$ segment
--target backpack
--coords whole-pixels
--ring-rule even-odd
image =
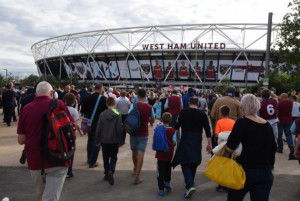
[[[159,125],[161,126],[157,126],[154,130],[153,141],[152,149],[155,151],[169,152],[167,151],[169,150],[168,145],[166,133],[166,129],[164,125]]]
[[[129,113],[124,122],[124,128],[126,132],[130,135],[134,136],[138,134],[137,133],[140,127],[140,114],[138,110],[137,104],[133,104],[133,108]]]
[[[44,116],[43,123],[43,131],[41,143],[42,149],[42,154],[43,158],[47,159],[51,164],[56,165],[64,165],[68,161],[74,156],[75,148],[75,128],[73,124],[63,108],[58,107],[56,99],[52,99],[50,103],[50,107],[48,111]],[[42,163],[43,166],[43,160]]]

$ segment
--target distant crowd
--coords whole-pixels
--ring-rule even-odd
[[[98,166],[97,160],[101,149],[104,168],[104,178],[110,185],[114,185],[115,179],[114,175],[118,158],[119,147],[125,144],[126,137],[129,133],[133,164],[132,177],[134,186],[142,183],[142,170],[145,152],[148,146],[149,136],[153,137],[152,149],[156,151],[158,196],[164,196],[172,192],[171,177],[172,169],[180,164],[184,178],[186,191],[183,198],[189,199],[195,191],[195,177],[197,168],[202,161],[202,149],[203,129],[207,142],[205,149],[209,155],[219,154],[222,150],[223,155],[230,158],[234,156],[246,173],[246,181],[243,189],[235,190],[218,184],[215,191],[226,192],[228,201],[236,201],[243,200],[246,194],[250,191],[252,201],[267,201],[273,184],[273,176],[272,172],[275,162],[275,155],[283,153],[286,141],[289,154],[287,159],[292,161],[300,159],[300,140],[296,140],[300,132],[300,94],[292,95],[285,93],[277,95],[275,89],[262,88],[255,94],[242,94],[231,86],[222,94],[211,92],[206,93],[197,89],[189,88],[185,91],[170,89],[163,90],[138,88],[134,90],[113,88],[105,88],[101,84],[97,84],[90,89],[84,88],[77,90],[74,85],[66,85],[63,90],[56,90],[47,82],[43,81],[25,90],[15,90],[13,83],[9,83],[6,88],[2,90],[1,101],[4,117],[3,121],[10,127],[12,121],[18,121],[18,143],[25,146],[20,162],[26,161],[36,187],[38,200],[59,200],[65,179],[73,177],[74,173],[72,167],[76,149],[76,133],[82,136],[87,134],[87,164],[90,169]],[[153,132],[148,127],[154,127]]]

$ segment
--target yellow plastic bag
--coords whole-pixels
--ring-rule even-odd
[[[209,179],[218,184],[225,187],[232,189],[239,190],[244,188],[244,186],[246,179],[245,171],[243,169],[241,165],[231,158],[227,158],[222,156],[216,155],[211,159],[209,160],[208,165],[204,173]]]

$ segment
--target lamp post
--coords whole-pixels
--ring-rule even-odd
[[[9,69],[4,69],[2,70],[6,71],[5,78],[7,82],[8,70]]]

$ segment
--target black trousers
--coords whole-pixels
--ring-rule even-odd
[[[10,124],[11,123],[14,111],[14,107],[7,107],[3,108],[4,110],[4,118],[5,124],[6,122],[9,126]]]
[[[122,117],[122,122],[124,125],[124,122],[128,115],[126,114],[124,114],[120,117]],[[123,133],[123,143],[125,143],[126,137],[126,132],[124,128]]]
[[[171,180],[171,167],[172,169],[171,161],[166,161],[158,160],[157,162],[158,176],[158,178],[157,176],[159,190],[164,190],[165,186],[165,182],[170,182]]]
[[[250,192],[250,197],[251,201],[268,201],[273,182],[273,175],[271,171],[272,170],[256,169],[251,169],[249,170],[245,170],[246,174],[246,181],[244,189],[238,190],[229,189],[228,195],[227,197],[227,201],[242,201],[247,193]]]
[[[115,171],[115,169],[117,161],[117,156],[119,149],[119,144],[101,144],[102,148],[103,161],[104,165],[104,174],[109,174],[109,173],[113,174]]]

